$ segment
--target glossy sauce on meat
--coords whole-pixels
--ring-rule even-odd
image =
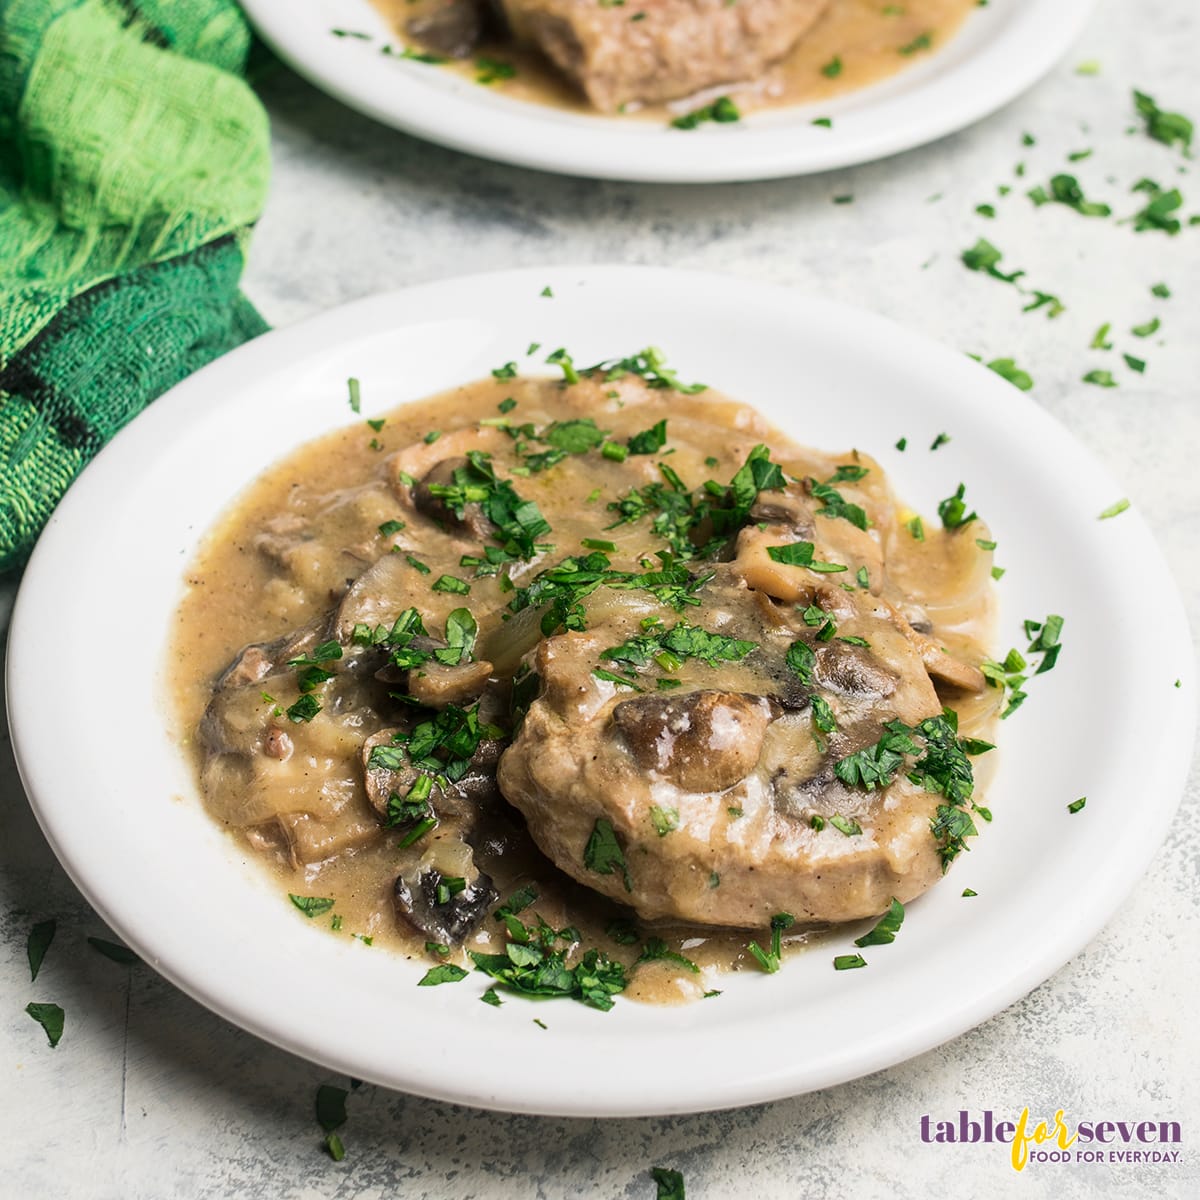
[[[828,6],[783,56],[750,75],[744,71],[693,90],[673,91],[670,103],[628,101],[619,106],[603,104],[604,91],[595,96],[600,108],[664,121],[722,94],[731,96],[742,112],[818,103],[882,81],[934,54],[951,40],[977,0],[908,0],[903,5],[885,4],[880,0],[829,0]],[[456,71],[471,79],[489,78],[488,86],[514,99],[582,112],[597,111],[580,89],[535,46],[488,32],[489,26],[470,17],[451,23],[451,35],[443,33],[437,47],[452,56],[441,68]],[[430,46],[406,32],[415,10],[410,0],[372,0],[405,41]],[[447,9],[465,13],[482,6],[457,0],[418,0],[437,20]],[[502,63],[516,71],[511,77],[499,77],[486,63]],[[628,5],[613,12],[614,17],[630,10]]]
[[[989,639],[993,604],[986,530],[978,520],[957,531],[927,526],[918,542],[877,464],[857,451],[836,456],[800,448],[771,429],[754,410],[706,391],[696,396],[601,374],[574,382],[518,378],[487,379],[393,412],[378,431],[359,421],[302,449],[265,473],[210,534],[189,574],[170,655],[180,737],[194,757],[208,811],[277,873],[281,892],[336,900],[319,923],[423,959],[428,941],[492,953],[504,951],[505,927],[490,916],[500,900],[532,882],[540,899],[526,912],[631,966],[649,937],[698,964],[700,975],[663,960],[635,967],[625,996],[669,1002],[700,997],[722,969],[755,968],[746,944],[762,932],[794,865],[771,846],[802,856],[831,846],[849,883],[815,891],[784,941],[802,944],[819,922],[868,916],[929,886],[937,861],[927,819],[935,800],[901,780],[888,791],[919,805],[905,829],[861,841],[862,852],[916,837],[924,861],[893,878],[875,864],[865,873],[841,843],[807,831],[813,817],[867,812],[871,802],[828,783],[831,758],[874,742],[886,718],[913,724],[952,702],[964,736],[986,737],[998,704],[976,671]],[[609,508],[630,497],[731,480],[764,443],[787,484],[763,490],[720,551],[714,542],[689,565],[695,595],[676,608],[669,593],[613,582],[584,595],[567,628],[547,620],[546,604],[513,605],[550,567],[600,553],[610,574],[638,581],[668,547],[647,516]],[[726,856],[696,882],[642,893],[646,858],[629,858],[638,892],[583,866],[579,840],[595,823],[591,793],[572,811],[554,799],[582,770],[570,758],[593,744],[602,788],[635,799],[646,780],[670,799],[669,830],[646,833],[645,853],[664,854],[663,879],[711,848]],[[404,845],[415,824],[385,824],[420,772],[403,755],[387,760],[397,730],[475,705],[484,728],[467,769],[432,793],[438,824]],[[486,465],[546,518],[530,559],[497,550],[501,539],[479,500],[446,495],[471,462]],[[607,650],[676,625],[718,631],[756,649],[722,659],[605,660]],[[424,665],[403,670],[362,632],[390,628],[414,608],[425,631],[406,642]],[[825,575],[774,561],[769,548],[807,538],[845,570]],[[813,483],[845,476],[839,494],[862,503],[868,530],[815,508]],[[810,688],[828,697],[840,724],[832,749],[811,733]],[[455,661],[447,619],[466,608],[477,626],[473,652]],[[810,680],[802,687],[783,655],[798,640],[814,647]],[[513,676],[533,684],[518,742],[512,746]],[[838,638],[825,640],[798,615],[815,607],[836,619]],[[445,878],[466,883],[452,913],[433,893]],[[289,717],[308,695],[320,711]],[[778,821],[805,823],[783,838]],[[418,924],[396,920],[398,903]]]

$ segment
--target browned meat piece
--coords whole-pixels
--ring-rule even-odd
[[[747,0],[733,5],[726,0],[637,0],[637,20],[631,20],[631,6],[599,4],[596,0],[503,0],[502,8],[517,38],[533,42],[563,71],[577,83],[597,109],[611,112],[630,102],[656,103],[687,96],[714,85],[753,79],[788,52],[823,12],[829,0]]]
[[[550,637],[537,649],[536,668],[542,686],[513,744],[500,759],[499,782],[505,796],[525,817],[534,840],[558,867],[586,885],[634,908],[640,916],[734,926],[764,925],[778,911],[809,920],[847,921],[881,912],[894,896],[907,902],[941,877],[942,865],[930,823],[940,799],[897,772],[892,785],[872,791],[845,786],[833,773],[838,760],[876,743],[890,720],[914,726],[942,708],[918,653],[886,607],[865,590],[845,591],[838,635],[862,638],[868,645],[835,640],[822,644],[797,610],[765,609],[760,596],[736,584],[737,563],[722,567],[687,620],[710,631],[732,627],[759,646],[737,662],[684,664],[675,677],[681,686],[665,695],[655,691],[659,669],[652,658],[629,681],[646,691],[632,698],[620,683],[593,674],[605,651],[642,628],[642,609],[610,615],[608,626]],[[588,841],[601,818],[612,826],[629,868],[629,891],[622,873],[602,874],[587,864]],[[802,671],[783,665],[788,651],[802,641],[812,656],[798,655]],[[792,674],[795,694],[780,691],[780,666]],[[823,699],[820,714],[803,697]]]

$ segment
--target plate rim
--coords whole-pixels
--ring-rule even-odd
[[[537,116],[539,106],[495,95],[504,104],[477,103],[482,88],[465,79],[458,86],[429,85],[419,65],[360,57],[353,72],[341,70],[343,52],[358,53],[357,39],[324,36],[326,53],[311,53],[310,33],[288,0],[246,0],[243,6],[256,31],[293,70],[340,102],[384,124],[466,154],[549,173],[626,182],[693,184],[759,181],[817,173],[876,161],[946,137],[1006,106],[1046,75],[1076,42],[1092,13],[1096,0],[1026,0],[1027,8],[1013,17],[1015,24],[966,61],[937,73],[938,55],[884,80],[825,102],[769,111],[765,122],[752,117],[732,127],[707,128],[692,134],[648,138],[608,117],[576,114],[564,124]],[[902,92],[893,128],[880,132],[870,93],[929,67],[928,77],[912,94],[925,99],[912,110]],[[967,13],[966,22],[993,19],[999,5]],[[813,132],[812,117],[834,115],[836,128]],[[365,0],[355,0],[377,23],[381,19]],[[795,122],[778,123],[779,115],[797,113]],[[714,153],[714,136],[723,137],[722,154]],[[402,69],[385,78],[379,67]],[[856,112],[866,97],[867,114]],[[780,128],[763,137],[776,122]]]
[[[67,498],[36,548],[18,593],[10,627],[7,678],[10,728],[17,768],[40,826],[72,880],[105,921],[177,987],[233,1023],[282,1048],[359,1077],[438,1099],[504,1111],[569,1116],[626,1116],[692,1112],[764,1102],[830,1086],[904,1061],[960,1035],[1037,986],[1083,948],[1106,924],[1146,870],[1163,839],[1188,775],[1195,724],[1195,667],[1190,657],[1178,667],[1182,688],[1173,723],[1187,731],[1171,760],[1159,764],[1161,784],[1172,797],[1155,825],[1130,839],[1138,850],[1115,879],[1108,877],[1109,898],[1031,954],[1025,970],[997,982],[946,1021],[944,1015],[911,1024],[903,1048],[889,1047],[887,1035],[845,1050],[797,1087],[794,1071],[781,1070],[726,1083],[704,1098],[666,1103],[577,1097],[547,1103],[529,1094],[500,1096],[432,1084],[429,1079],[397,1081],[395,1075],[364,1070],[362,1062],[311,1044],[243,1014],[141,938],[136,928],[94,888],[85,871],[63,848],[52,803],[46,804],[46,770],[27,755],[26,710],[22,697],[32,688],[22,670],[36,653],[36,639],[22,635],[27,626],[37,630],[38,579],[52,569],[56,532],[70,514]],[[637,278],[641,289],[685,281],[690,292],[709,287],[806,302],[878,330],[888,329],[945,361],[977,374],[976,383],[1005,402],[1015,420],[1030,419],[1066,439],[1107,478],[1111,476],[1059,421],[1032,401],[932,339],[865,310],[782,287],[709,272],[647,267],[590,265],[522,268],[442,280],[365,298],[321,313],[252,342],[196,373],[145,411],[168,423],[173,407],[188,413],[191,393],[243,373],[256,356],[266,362],[277,348],[321,343],[313,331],[330,324],[356,325],[363,316],[377,309],[381,315],[399,300],[426,309],[424,302],[481,284],[539,287],[548,275],[588,282]],[[1192,644],[1181,597],[1155,541],[1136,510],[1123,515],[1155,557],[1154,569],[1171,582],[1163,625],[1179,628]],[[118,462],[126,437],[124,430],[95,461]],[[93,464],[79,478],[92,478],[108,468]],[[133,424],[150,424],[140,415]]]

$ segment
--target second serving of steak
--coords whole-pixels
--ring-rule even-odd
[[[640,0],[636,5],[602,5],[596,0],[499,0],[509,25],[518,40],[534,44],[581,88],[598,110],[612,112],[629,103],[658,103],[687,96],[716,85],[753,79],[785,54],[824,12],[829,0]]]

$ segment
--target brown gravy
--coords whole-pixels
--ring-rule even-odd
[[[542,564],[510,563],[498,575],[475,574],[461,566],[462,543],[415,518],[395,480],[422,476],[434,463],[471,445],[485,446],[503,475],[522,461],[496,424],[506,420],[543,429],[552,423],[594,416],[612,442],[621,442],[666,419],[666,451],[614,461],[597,452],[573,453],[547,469],[513,476],[523,498],[534,500],[553,527],[554,557],[580,552],[584,538],[609,541],[614,565],[635,567],[652,543],[643,520],[613,529],[605,501],[657,477],[661,461],[691,483],[732,478],[754,444],[765,441],[788,475],[828,478],[840,463],[863,462],[884,486],[878,466],[859,454],[833,456],[799,447],[774,431],[751,409],[708,392],[693,397],[645,387],[632,377],[603,387],[514,378],[483,380],[395,410],[377,430],[359,420],[298,450],[263,473],[212,530],[188,573],[169,654],[179,733],[203,780],[208,811],[236,838],[257,848],[285,894],[333,898],[335,908],[314,918],[341,935],[437,963],[424,949],[426,939],[398,926],[391,900],[396,872],[422,860],[453,864],[456,844],[453,820],[405,850],[380,825],[365,798],[359,747],[369,730],[324,714],[306,723],[287,720],[282,713],[299,695],[292,683],[249,688],[238,722],[266,722],[295,743],[289,763],[271,762],[251,786],[217,786],[204,774],[205,748],[198,734],[220,673],[249,643],[270,643],[328,611],[374,561],[407,559],[405,582],[429,629],[441,628],[450,612],[467,604],[478,620],[481,645],[498,630],[512,591],[505,578],[523,586]],[[631,946],[613,940],[609,927],[630,914],[557,871],[526,838],[486,865],[502,898],[535,881],[541,898],[523,917],[578,929],[583,947],[596,946],[631,968],[647,936],[697,964],[696,975],[671,962],[646,962],[630,972],[629,997],[668,1003],[696,998],[719,985],[720,970],[758,969],[746,946],[752,936],[766,946],[769,934],[669,924],[643,927]],[[975,535],[987,536],[980,522],[967,542],[929,524],[923,541],[915,541],[904,524],[912,514],[898,507],[877,535],[887,550],[888,585],[928,612],[938,643],[964,662],[980,662],[990,639],[993,606],[989,553],[975,548]],[[954,698],[963,735],[987,737],[997,708],[997,695],[990,689]],[[262,833],[279,814],[300,809],[320,827],[319,837],[292,823],[292,840]],[[505,928],[488,918],[465,948],[502,953]],[[443,574],[468,581],[469,595],[432,590]],[[818,932],[798,926],[784,936],[785,947],[808,943]],[[405,529],[385,536],[379,527],[403,520]],[[458,950],[448,960],[471,965]]]

